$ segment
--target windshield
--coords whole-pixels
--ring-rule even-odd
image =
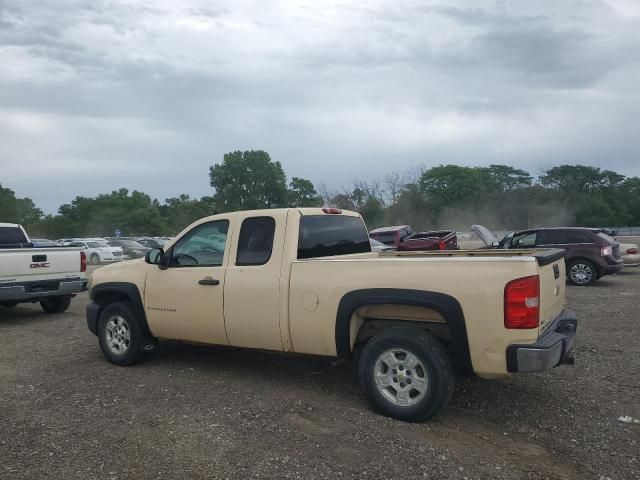
[[[88,247],[93,248],[105,248],[111,247],[105,242],[87,242]]]
[[[498,248],[509,248],[511,244],[511,241],[515,233],[516,232],[512,232],[508,234],[500,241]]]

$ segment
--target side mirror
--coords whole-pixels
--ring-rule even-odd
[[[161,257],[165,254],[161,248],[155,248],[157,249],[152,249],[146,252],[145,257],[145,262],[149,264],[158,265],[160,262]]]

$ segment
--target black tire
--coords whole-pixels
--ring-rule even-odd
[[[91,255],[90,259],[90,263],[94,265],[96,265],[100,263],[100,258],[98,254],[95,253]]]
[[[124,366],[133,364],[144,358],[145,354],[143,348],[146,343],[144,335],[131,305],[129,302],[122,301],[110,304],[104,308],[99,317],[97,334],[102,352],[109,362],[117,365]],[[119,317],[126,324],[122,327],[128,334],[124,333],[123,335],[128,337],[128,343],[124,349],[119,353],[110,346],[110,341],[114,334],[112,320],[116,323],[120,322]],[[123,339],[120,344],[127,342]]]
[[[427,332],[421,330],[398,327],[388,329],[373,337],[365,344],[361,354],[358,368],[360,381],[369,401],[374,409],[383,415],[402,420],[416,422],[428,420],[447,405],[453,394],[455,383],[455,373],[449,356],[442,344],[435,338]],[[392,402],[378,386],[376,382],[376,366],[384,353],[394,349],[400,349],[414,355],[423,365],[425,370],[423,374],[427,380],[424,394],[411,405],[398,405]],[[396,388],[398,384],[391,384],[392,390]],[[414,376],[422,367],[413,372]],[[407,369],[407,374],[412,373]]]
[[[587,286],[592,285],[599,279],[599,273],[593,262],[583,259],[571,260],[567,265],[567,279],[572,285],[581,286]]]
[[[53,314],[57,314],[65,312],[68,308],[70,306],[71,298],[70,296],[59,296],[57,297],[51,297],[44,300],[40,301],[40,305],[44,312]]]

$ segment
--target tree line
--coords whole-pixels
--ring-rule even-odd
[[[493,229],[516,229],[537,226],[640,226],[640,177],[628,177],[612,171],[584,165],[564,165],[552,167],[535,177],[526,171],[509,166],[468,167],[456,165],[441,165],[431,168],[417,167],[403,173],[393,172],[377,180],[357,180],[339,189],[331,189],[324,185],[317,187],[309,180],[297,177],[288,180],[280,162],[272,160],[266,151],[236,151],[225,154],[222,162],[211,166],[208,172],[213,195],[194,199],[185,194],[161,202],[142,192],[123,189],[91,197],[77,196],[69,203],[60,206],[57,213],[45,215],[30,198],[17,198],[11,189],[0,186],[0,222],[22,223],[33,237],[111,236],[117,227],[127,235],[174,235],[196,219],[216,213],[247,209],[331,206],[361,212],[370,228],[384,225],[408,223],[417,228],[450,228],[465,230],[473,223],[482,223]]]

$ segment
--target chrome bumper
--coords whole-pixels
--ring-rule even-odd
[[[569,364],[573,363],[572,351],[577,329],[577,322],[574,311],[564,309],[543,335],[534,344],[510,345],[507,349],[507,368],[509,372],[539,372],[553,368],[564,363]]]
[[[86,279],[76,279],[67,281],[53,281],[27,282],[20,284],[14,284],[7,286],[0,286],[0,301],[18,301],[29,300],[53,296],[72,295],[86,290],[87,283]]]

